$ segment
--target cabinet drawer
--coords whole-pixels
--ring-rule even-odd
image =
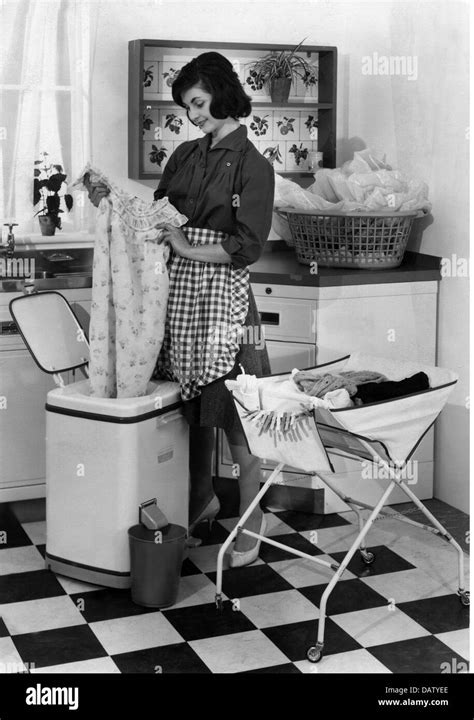
[[[255,298],[266,340],[275,340],[314,343],[316,336],[316,303],[288,298],[283,299],[259,296]]]

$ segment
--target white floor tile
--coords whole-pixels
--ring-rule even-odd
[[[111,657],[101,657],[88,660],[63,664],[35,669],[31,673],[64,674],[121,674],[121,672]]]
[[[256,630],[212,638],[193,641],[188,643],[214,673],[233,673],[288,663],[288,658],[260,631]]]
[[[296,588],[322,584],[328,584],[334,573],[331,569],[302,558],[296,558],[293,560],[285,560],[269,563],[270,567],[280,574],[286,580]],[[356,576],[347,569],[342,576],[341,581],[345,580],[354,579]],[[333,561],[333,559],[326,555],[318,555],[317,558],[328,561]]]
[[[216,572],[217,568],[217,559],[221,546],[222,545],[211,545],[209,546],[201,546],[197,548],[189,549],[189,558],[203,573]],[[224,556],[223,569],[225,570],[229,568],[229,560],[232,544]],[[257,559],[252,565],[262,564],[263,560]]]
[[[36,521],[34,522],[22,523],[22,527],[28,535],[32,542],[37,545],[41,545],[46,544],[46,521]]]
[[[140,615],[90,623],[90,627],[108,654],[111,655],[171,644],[183,642],[183,638],[160,612],[153,612]]]
[[[319,549],[326,553],[332,553],[346,551],[352,546],[359,532],[358,526],[351,524],[315,530],[304,531],[300,533],[311,542],[315,543]],[[391,534],[372,528],[369,532],[366,541],[367,546],[388,545],[394,540]]]
[[[459,630],[446,632],[437,634],[436,637],[445,644],[461,656],[468,662],[470,657],[469,648],[470,645],[469,640],[469,629],[461,629]]]
[[[319,616],[319,609],[296,590],[277,592],[245,597],[240,600],[241,611],[259,628],[269,627],[310,620],[317,620]]]
[[[216,586],[204,575],[194,575],[181,577],[180,582],[177,602],[172,607],[174,609],[216,602],[215,601]],[[222,596],[226,599],[225,595]]]
[[[28,546],[14,547],[0,550],[0,575],[14,574],[45,569],[45,560],[35,546],[30,545]]]
[[[56,575],[56,578],[66,592],[71,595],[77,593],[82,592],[82,593],[104,589],[102,586],[97,585],[83,582],[76,579],[60,575]]]
[[[445,579],[435,575],[431,575],[417,568],[408,570],[389,573],[361,578],[361,581],[380,594],[388,599],[393,599],[395,604],[446,595],[457,591],[457,584],[454,585]]]
[[[430,633],[395,606],[392,610],[390,605],[380,607],[340,614],[331,616],[332,620],[363,646],[367,647],[410,639],[430,635]]]
[[[391,674],[390,670],[374,657],[365,649],[358,649],[358,650],[330,655],[323,655],[322,659],[317,663],[312,663],[308,660],[304,660],[293,663],[302,673],[309,674],[333,674],[337,673],[350,674],[364,673],[365,674]]]
[[[458,555],[455,549],[449,546],[431,533],[424,532],[422,537],[402,537],[392,544],[391,550],[407,560],[420,569],[438,579],[446,582],[453,588],[458,589]],[[466,583],[466,587],[469,587],[469,556],[465,555],[464,568]]]
[[[10,637],[2,637],[0,640],[0,674],[7,673],[12,673],[23,672],[25,668],[25,664],[23,662],[19,653]]]
[[[70,597],[66,595],[0,605],[0,615],[3,619],[11,635],[42,631],[87,623],[84,618]]]

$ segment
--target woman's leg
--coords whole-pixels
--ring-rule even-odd
[[[212,477],[212,458],[215,442],[215,433],[214,428],[192,424],[188,427],[190,432],[189,449],[190,494],[189,517],[190,524],[196,519],[209,503],[214,495],[214,491]]]
[[[234,464],[238,466],[239,473],[238,478],[240,494],[240,515],[243,514],[260,489],[261,476],[260,459],[254,456],[249,453],[243,432],[237,431],[226,432],[232,458]],[[244,534],[240,534],[236,541],[234,549],[239,552],[245,552],[253,548],[257,541],[253,538]],[[258,505],[247,521],[245,527],[250,530],[255,532],[259,532],[261,524],[262,512]]]

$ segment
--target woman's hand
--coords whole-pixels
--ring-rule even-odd
[[[165,241],[171,245],[176,254],[185,257],[189,257],[189,252],[192,246],[189,243],[186,236],[182,230],[168,224],[164,224],[156,226],[163,229],[160,239],[160,242]]]
[[[91,181],[88,173],[84,176],[83,183],[86,188],[88,192],[88,196],[90,200],[95,207],[98,207],[102,199],[110,194],[110,190],[104,183],[98,182],[95,183]]]

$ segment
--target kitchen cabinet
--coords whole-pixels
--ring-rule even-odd
[[[209,51],[218,51],[231,61],[246,92],[252,98],[252,112],[248,118],[241,118],[241,122],[247,124],[248,136],[262,154],[279,153],[274,162],[276,171],[304,185],[312,182],[314,169],[310,164],[310,152],[321,152],[323,167],[336,167],[337,48],[333,47],[302,45],[298,51],[315,69],[319,81],[308,88],[299,80],[293,83],[287,103],[273,103],[265,88],[256,88],[250,75],[250,63],[273,50],[277,51],[293,49],[294,45],[280,45],[140,39],[129,41],[128,146],[128,175],[134,179],[159,179],[172,152],[181,142],[201,138],[203,133],[188,121],[185,110],[174,103],[171,93],[172,80],[184,65],[199,54]]]
[[[355,352],[361,352],[393,358],[406,359],[436,365],[437,294],[438,284],[435,271],[426,275],[419,272],[419,281],[401,282],[402,274],[385,276],[381,273],[363,284],[342,284],[332,269],[316,281],[297,274],[302,266],[292,266],[291,254],[287,254],[286,284],[253,281],[252,286],[262,322],[273,373],[289,372],[295,367],[302,369],[331,361]],[[312,492],[317,498],[313,505],[319,512],[330,513],[347,509],[344,503],[315,476],[308,476],[294,468],[287,468],[281,478],[286,488],[296,488],[306,504]],[[369,503],[379,498],[384,482],[364,481],[360,463],[340,455],[332,457],[336,473],[332,480],[347,493]],[[423,500],[433,496],[433,442],[434,432],[433,427],[423,439],[412,459],[417,473],[416,482],[410,488]],[[232,461],[224,433],[219,430],[217,441],[217,476],[232,477]],[[279,276],[268,271],[273,259],[265,255],[251,268],[251,279],[271,279]],[[262,477],[268,477],[275,463],[262,461]],[[405,502],[407,497],[396,488],[390,502]],[[392,280],[398,276],[398,282],[384,282],[385,278]],[[350,271],[354,279],[359,271]],[[332,279],[336,284],[324,285]]]
[[[53,377],[39,369],[15,328],[9,309],[9,302],[21,293],[0,293],[0,388],[0,503],[45,497],[45,436],[46,430],[45,405],[47,393],[56,387]],[[91,288],[60,291],[70,303],[87,334],[90,305]],[[66,384],[84,378],[67,372],[61,374]]]

